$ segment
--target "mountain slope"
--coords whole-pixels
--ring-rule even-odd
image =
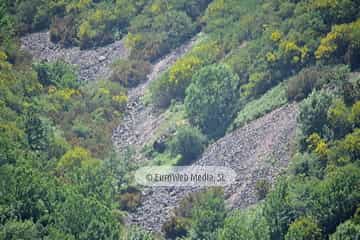
[[[255,187],[257,180],[266,180],[272,184],[276,178],[287,166],[292,155],[291,146],[294,142],[298,109],[296,104],[292,104],[280,108],[248,124],[221,138],[207,148],[200,159],[193,164],[208,166],[225,166],[233,168],[238,174],[235,184],[225,188],[225,194],[227,198],[228,207],[235,208],[243,208],[248,206],[257,202]],[[130,214],[129,221],[154,231],[160,232],[162,224],[171,217],[171,212],[177,205],[181,199],[191,192],[199,190],[198,188],[177,188],[157,187],[155,188],[144,188],[142,195],[143,195],[142,204],[135,212]]]

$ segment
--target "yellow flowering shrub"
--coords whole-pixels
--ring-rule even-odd
[[[276,62],[278,60],[278,56],[274,53],[272,52],[268,52],[266,55],[266,60],[269,62]]]
[[[67,88],[63,89],[62,89],[55,92],[55,95],[59,97],[65,101],[66,101],[70,100],[73,96],[77,95],[81,95],[80,94],[79,90]]]
[[[316,49],[315,55],[317,59],[326,58],[330,57],[332,53],[336,51],[337,47],[336,41],[339,39],[340,34],[336,32],[330,32],[326,37],[321,39],[321,41],[320,45],[317,50]]]
[[[183,58],[177,61],[170,70],[169,73],[169,80],[176,85],[180,85],[182,81],[185,81],[190,80],[194,72],[201,67],[202,63],[202,62],[199,58],[192,56],[188,56],[190,57]]]
[[[101,86],[98,90],[98,93],[101,95],[109,95],[110,93],[109,89],[102,87]]]
[[[87,149],[80,147],[77,146],[72,149],[68,151],[62,156],[57,165],[57,170],[62,172],[68,170],[69,170],[80,167],[88,167],[100,164],[100,161],[92,157],[90,152]]]
[[[12,66],[5,60],[7,60],[7,56],[6,53],[0,50],[0,69],[8,69]]]
[[[283,57],[290,60],[292,62],[291,63],[295,64],[299,62],[304,62],[307,60],[308,56],[309,49],[305,46],[301,47],[296,44],[296,42],[292,41],[284,40],[286,41],[281,41],[279,45],[279,49],[281,52]]]
[[[209,6],[207,10],[207,14],[205,15],[209,15],[216,14],[216,13],[221,11],[225,9],[225,0],[216,0],[212,2]]]
[[[309,145],[310,149],[311,149],[317,154],[322,157],[326,157],[329,151],[329,148],[327,144],[317,133],[313,133],[308,137],[307,141]]]
[[[143,43],[143,38],[142,34],[138,33],[139,34],[128,33],[128,34],[125,40],[125,46],[130,49],[136,48],[142,41]]]
[[[277,31],[272,32],[270,38],[273,42],[277,42],[280,41],[283,35],[281,32],[276,30]]]
[[[125,105],[127,103],[128,97],[125,95],[116,95],[112,97],[112,100],[118,104],[121,105]]]
[[[351,23],[338,25],[333,26],[331,31],[323,38],[322,38],[319,46],[315,53],[316,59],[323,59],[330,58],[337,49],[341,46],[347,45],[352,48],[356,49],[360,48],[360,39],[359,35],[360,23],[360,18],[356,21]]]

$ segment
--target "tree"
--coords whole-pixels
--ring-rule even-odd
[[[119,221],[111,210],[100,202],[92,197],[85,197],[82,195],[68,189],[68,190],[63,191],[61,196],[64,201],[58,201],[53,216],[55,226],[62,231],[69,234],[74,235],[76,239],[83,240],[93,240],[100,239],[119,240]]]
[[[301,217],[293,222],[290,226],[288,231],[285,237],[285,240],[322,240],[323,238],[321,231],[316,221],[311,217]]]
[[[185,165],[189,164],[194,160],[202,153],[206,139],[198,129],[186,126],[178,128],[175,135],[171,140],[169,144],[170,152],[175,156],[179,154],[181,155],[181,159],[176,163],[179,165]]]
[[[331,31],[325,37],[321,39],[321,43],[315,53],[316,59],[322,59],[326,60],[330,62],[337,62],[341,60],[352,66],[353,69],[356,69],[360,64],[359,58],[360,40],[360,18],[357,21],[350,23],[338,25],[333,26]]]
[[[360,239],[360,225],[358,224],[357,224],[351,220],[348,220],[341,224],[336,228],[336,232],[331,235],[330,236],[330,240],[355,240]]]
[[[111,81],[119,82],[125,87],[134,87],[143,82],[146,80],[147,76],[150,72],[151,66],[149,62],[139,60],[139,61],[130,60],[126,60],[120,59],[113,64],[112,68],[112,72],[110,78]]]
[[[306,136],[308,136],[313,133],[319,133],[322,137],[325,133],[325,129],[327,122],[327,113],[332,101],[331,95],[330,95],[324,91],[313,91],[308,98],[304,100],[300,107],[300,113],[299,118],[301,126],[302,133]]]
[[[269,193],[266,199],[263,211],[264,211],[264,216],[266,220],[270,230],[270,239],[275,240],[279,239],[283,239],[291,222],[294,218],[294,214],[288,199],[288,190],[289,186],[288,182],[284,179],[280,179],[277,183],[275,189]]]
[[[236,240],[259,240],[257,239],[266,240],[270,240],[270,234],[269,227],[265,219],[262,214],[262,206],[258,206],[255,208],[251,208],[247,210],[243,211],[236,211],[226,218],[224,222],[224,226],[219,232],[219,240],[225,240],[229,239]]]
[[[68,170],[72,170],[77,168],[93,166],[98,165],[100,164],[99,160],[92,158],[92,157],[89,151],[81,147],[74,147],[74,148],[66,152],[59,161],[57,165],[57,169],[61,172],[67,171]]]
[[[74,68],[69,64],[60,60],[51,63],[43,62],[33,65],[38,75],[38,79],[40,83],[46,86],[53,85],[60,88],[78,88],[79,84]]]
[[[232,72],[228,66],[222,64],[220,65],[211,65],[203,68],[193,76],[192,82],[186,91],[185,105],[186,111],[192,123],[200,127],[201,130],[207,135],[212,138],[216,138],[222,136],[226,130],[234,115],[236,106],[236,101],[239,96],[237,85],[238,85],[238,77]]]
[[[330,107],[328,111],[328,119],[334,134],[334,137],[337,139],[344,137],[348,132],[350,132],[352,127],[350,115],[350,109],[347,108],[343,100],[341,99],[335,99]]]
[[[27,116],[25,124],[26,129],[25,132],[27,136],[29,146],[30,145],[31,150],[37,150],[37,151],[46,149],[49,143],[49,130],[44,121],[40,118],[39,114],[30,111]]]
[[[192,216],[192,222],[190,232],[190,239],[204,239],[209,240],[216,239],[217,231],[218,228],[222,227],[225,216],[225,205],[222,191],[215,189],[202,193],[195,203],[191,212]]]
[[[136,59],[140,59],[152,61],[162,56],[170,51],[170,49],[178,47],[181,43],[190,38],[195,31],[195,25],[191,20],[191,18],[187,16],[185,12],[170,10],[172,11],[165,11],[157,13],[153,16],[139,15],[134,18],[129,29],[130,33],[127,38],[127,43],[131,50],[130,57]],[[158,9],[158,6],[151,5],[155,8]],[[164,6],[160,4],[160,8]]]
[[[360,169],[352,164],[347,165],[328,172],[324,180],[315,185],[311,194],[310,195],[311,203],[309,211],[311,215],[315,216],[319,223],[325,234],[328,234],[335,231],[337,225],[349,218],[355,213],[357,204],[360,204],[360,193],[359,189],[360,180],[358,176],[360,175]]]
[[[7,240],[15,240],[19,239],[26,240],[35,240],[40,238],[40,234],[36,227],[36,226],[31,220],[21,221],[12,220],[7,222],[0,228],[0,239]]]

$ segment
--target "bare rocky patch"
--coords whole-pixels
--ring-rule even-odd
[[[21,39],[22,44],[22,48],[30,52],[36,60],[56,61],[60,59],[77,66],[80,80],[94,80],[103,77],[108,77],[110,73],[110,66],[113,61],[120,58],[128,58],[128,51],[124,45],[124,40],[115,41],[114,43],[101,47],[93,49],[82,50],[78,47],[63,48],[63,47],[50,41],[49,32],[38,32],[36,33],[28,34]]]
[[[233,168],[237,174],[236,182],[224,189],[228,207],[231,208],[244,208],[257,202],[256,190],[255,188],[257,181],[264,180],[272,184],[287,166],[291,156],[291,146],[294,142],[296,126],[296,120],[298,113],[297,104],[292,104],[280,108],[244,126],[225,136],[209,146],[200,159],[194,164],[205,166],[224,166]],[[164,222],[170,218],[173,209],[178,205],[179,201],[190,193],[201,189],[195,187],[179,188],[169,187],[143,188],[142,195],[142,205],[134,212],[129,214],[129,222],[140,225],[148,229],[159,233]]]
[[[156,63],[154,64],[151,72],[147,77],[147,81],[135,88],[130,89],[128,93],[128,101],[126,114],[120,125],[114,130],[113,137],[113,141],[116,149],[120,152],[129,147],[131,147],[136,151],[135,160],[142,161],[142,156],[140,155],[140,151],[151,138],[155,134],[156,130],[161,124],[164,118],[163,114],[157,111],[155,111],[151,105],[146,106],[142,99],[149,84],[158,77],[180,58],[190,50],[195,43],[198,36],[195,36],[186,43],[174,50]]]

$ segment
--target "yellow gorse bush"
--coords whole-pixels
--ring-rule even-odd
[[[67,88],[59,90],[58,90],[55,92],[56,96],[57,96],[66,101],[71,99],[72,97],[76,95],[80,95],[80,94],[79,90]]]
[[[326,58],[330,58],[334,52],[338,49],[340,45],[345,45],[349,44],[353,48],[360,48],[360,39],[358,35],[357,37],[360,27],[360,18],[356,21],[351,23],[338,25],[333,26],[331,31],[323,38],[322,38],[319,46],[315,53],[316,58],[319,59]]]
[[[202,61],[198,58],[194,56],[188,56],[190,57],[183,58],[176,62],[169,72],[169,80],[177,85],[180,81],[188,79],[191,79],[192,75],[196,69],[197,69],[202,65]]]
[[[126,103],[128,99],[129,98],[125,95],[116,95],[112,97],[112,100],[118,104],[122,105],[125,104],[126,104]]]
[[[275,30],[277,31],[272,32],[270,38],[272,41],[277,42],[282,38],[283,34],[279,31]]]
[[[328,145],[327,144],[317,133],[313,133],[308,137],[307,141],[309,145],[310,149],[311,149],[317,154],[322,157],[326,157],[329,151]]]

